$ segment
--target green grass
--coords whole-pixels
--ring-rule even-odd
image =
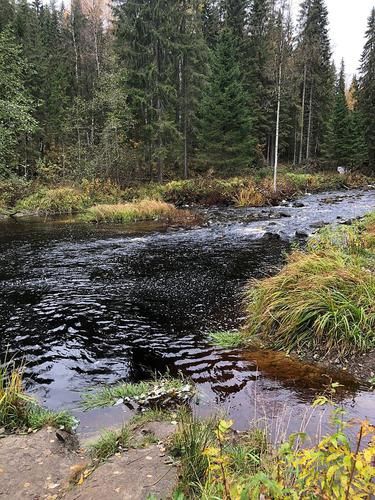
[[[178,398],[180,394],[183,395],[193,396],[195,391],[194,387],[185,380],[181,378],[165,377],[148,381],[143,381],[136,383],[122,383],[112,386],[106,386],[98,390],[89,391],[83,394],[82,399],[82,407],[86,410],[114,405],[120,399],[125,400],[129,399],[141,402],[148,399],[150,395],[160,394],[161,398],[165,393],[165,395]],[[155,404],[157,407],[157,400]]]
[[[5,363],[0,366],[0,426],[10,431],[34,429],[33,430],[39,429],[45,426],[52,426],[58,428],[63,428],[68,431],[72,431],[77,425],[77,420],[66,412],[53,412],[42,407],[31,397],[25,393],[22,380],[23,372],[22,367],[18,368],[12,363]]]
[[[94,443],[89,446],[89,452],[91,457],[96,460],[101,462],[106,460],[112,456],[117,452],[122,451],[130,447],[132,442],[132,434],[129,424],[122,427],[120,432],[111,431],[107,431]]]
[[[219,331],[217,332],[212,332],[208,334],[208,337],[213,344],[226,349],[244,347],[246,344],[246,339],[242,333],[238,331]]]
[[[152,422],[165,422],[175,420],[179,415],[168,411],[156,410],[148,410],[140,414],[136,415],[126,424],[122,427],[120,431],[107,431],[94,443],[89,446],[89,452],[92,459],[96,461],[103,462],[118,452],[122,452],[129,448],[143,448],[159,442],[154,433],[147,433],[144,435],[137,435],[137,430],[147,423]]]
[[[375,233],[374,214],[349,227],[325,228],[316,234],[309,242],[307,252],[294,251],[289,257],[287,264],[278,275],[251,283],[246,291],[247,316],[245,335],[251,341],[260,341],[264,346],[289,351],[317,351],[323,356],[337,356],[341,357],[369,351],[375,347],[375,268],[374,263]]]
[[[216,417],[206,420],[202,420],[194,416],[188,411],[181,413],[177,431],[173,437],[170,448],[171,453],[175,458],[180,460],[180,466],[179,470],[180,480],[179,489],[194,498],[201,490],[201,485],[205,483],[208,474],[209,460],[204,451],[215,444],[215,430],[218,420]]]

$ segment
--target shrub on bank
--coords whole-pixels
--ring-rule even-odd
[[[342,413],[339,408],[333,412],[334,433],[326,435],[315,445],[308,447],[301,446],[306,440],[307,436],[303,433],[291,435],[287,441],[280,445],[272,445],[266,432],[258,428],[236,435],[231,432],[232,421],[213,419],[202,421],[190,415],[180,418],[178,429],[171,446],[172,453],[180,460],[180,480],[175,497],[181,499],[196,498],[201,499],[258,500],[264,498],[296,500],[302,498],[328,498],[332,499],[369,498],[375,493],[375,487],[373,480],[375,469],[373,462],[375,451],[375,428],[366,421],[362,422],[356,443],[352,446],[344,430],[349,425],[342,419]],[[318,398],[316,404],[323,404],[326,398]]]
[[[190,214],[177,209],[172,205],[161,201],[148,199],[138,201],[113,205],[97,205],[92,207],[87,210],[83,217],[84,221],[100,223],[127,223],[137,221],[160,219],[167,220],[182,220],[191,216]]]
[[[324,356],[342,356],[368,351],[375,348],[375,268],[374,251],[375,233],[374,214],[350,227],[325,228],[316,234],[309,242],[307,252],[294,251],[289,257],[286,265],[278,275],[251,283],[246,293],[246,303],[248,318],[243,334],[248,341],[260,341],[264,346],[289,351],[307,351],[316,350]]]
[[[83,210],[89,203],[89,198],[79,190],[71,187],[59,187],[61,188],[50,189],[42,188],[26,198],[20,201],[17,205],[17,209],[21,211],[31,212],[40,215],[68,214],[77,213]]]
[[[22,177],[14,177],[9,178],[5,179],[0,179],[0,208],[5,208],[12,207],[21,199],[29,194],[32,188],[32,183],[26,180]]]

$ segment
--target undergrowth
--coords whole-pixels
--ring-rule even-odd
[[[171,446],[171,451],[180,462],[180,479],[175,498],[184,499],[192,498],[201,499],[249,500],[270,499],[296,500],[301,498],[342,500],[371,498],[375,491],[373,480],[375,469],[373,462],[375,451],[375,428],[367,421],[362,422],[354,446],[350,442],[345,431],[349,424],[343,418],[343,411],[339,408],[334,408],[332,416],[333,433],[325,436],[314,445],[306,446],[308,436],[303,433],[292,434],[282,445],[271,445],[266,432],[260,429],[254,429],[239,435],[231,431],[233,421],[220,419],[200,420],[190,414],[186,414],[181,420]],[[324,397],[319,397],[313,405],[324,405],[330,402]]]
[[[189,205],[232,205],[241,207],[254,206],[275,205],[285,198],[289,199],[308,192],[316,192],[335,189],[365,187],[374,181],[360,174],[341,175],[331,172],[307,173],[284,166],[280,168],[277,193],[273,189],[272,169],[262,171],[254,170],[250,176],[226,178],[198,177],[187,180],[173,180],[164,184],[154,183],[147,183],[131,186],[121,186],[108,179],[84,179],[78,183],[67,185],[39,184],[17,178],[0,181],[0,207],[7,208],[16,206],[17,210],[45,215],[61,214],[81,212],[91,206],[102,205],[121,205],[142,200],[150,200],[168,203],[178,207]],[[108,217],[123,218],[112,213]]]
[[[69,214],[81,212],[89,203],[89,198],[81,191],[75,188],[69,187],[58,187],[60,188],[50,189],[42,188],[18,202],[16,209],[19,211],[24,211],[42,215]]]

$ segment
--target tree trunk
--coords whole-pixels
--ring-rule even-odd
[[[305,62],[304,69],[303,90],[302,99],[301,114],[301,118],[300,139],[299,161],[300,165],[301,164],[303,159],[303,154],[304,132],[304,123],[305,109],[306,89],[307,67],[306,63]]]
[[[312,110],[313,90],[313,82],[311,82],[310,100],[309,105],[309,119],[308,123],[307,142],[306,155],[306,159],[309,160],[310,156],[311,133],[312,127]]]
[[[280,119],[281,97],[281,89],[282,67],[282,54],[280,54],[279,71],[278,83],[277,98],[277,111],[276,126],[275,147],[274,170],[274,192],[277,192],[277,177],[279,145],[279,135]],[[279,49],[282,51],[282,41]]]

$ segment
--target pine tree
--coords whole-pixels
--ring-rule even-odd
[[[246,167],[250,166],[254,156],[253,144],[251,140],[251,124],[247,104],[247,99],[241,81],[241,73],[236,58],[236,46],[233,34],[226,28],[220,34],[217,46],[213,55],[210,78],[202,102],[200,137],[200,158],[209,166],[217,167],[221,173],[229,173],[233,174]]]
[[[362,113],[369,160],[371,166],[375,167],[375,8],[373,8],[368,21],[368,25],[366,33],[366,41],[361,59],[361,72],[359,94],[359,107]]]

